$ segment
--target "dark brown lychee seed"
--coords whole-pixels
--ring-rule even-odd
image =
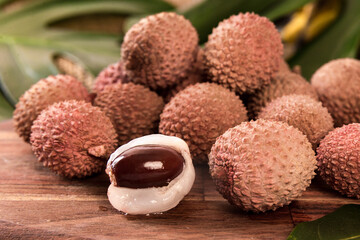
[[[112,162],[111,167],[113,173],[114,173],[116,182],[115,185],[119,187],[136,188],[162,187],[168,185],[170,181],[174,179],[182,172],[184,164],[184,159],[181,154],[172,148],[155,145],[147,145],[143,146],[139,146],[131,148],[122,153]]]

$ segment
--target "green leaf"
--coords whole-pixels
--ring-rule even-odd
[[[12,115],[13,107],[9,104],[1,93],[0,94],[0,121],[7,120],[5,119],[10,119]]]
[[[335,211],[321,218],[314,221],[301,223],[296,226],[287,239],[290,240],[341,240],[360,239],[360,205],[350,204],[349,205],[345,205],[339,208]]]
[[[149,14],[162,11],[173,10],[172,6],[160,0],[81,0],[74,1],[69,0],[48,0],[32,4],[20,10],[7,14],[0,15],[0,79],[2,83],[4,94],[8,97],[12,104],[15,104],[18,99],[29,87],[40,79],[51,74],[56,74],[57,70],[52,61],[54,55],[59,54],[70,55],[85,66],[95,75],[102,69],[109,64],[118,61],[120,57],[120,48],[121,36],[120,32],[121,26],[119,26],[119,34],[111,34],[82,32],[53,28],[48,28],[51,23],[81,15],[100,13],[118,14],[125,16],[129,16],[135,14]]]
[[[289,61],[291,65],[301,65],[302,73],[307,79],[310,79],[312,75],[319,67],[333,59],[348,57],[355,58],[360,41],[360,0],[344,0],[343,9],[338,19],[327,29],[314,40],[306,45]]]
[[[281,1],[280,3],[273,7],[263,12],[263,15],[267,17],[271,20],[273,21],[285,15],[289,14],[298,9],[306,4],[310,2],[312,2],[315,0],[289,0],[285,1]]]

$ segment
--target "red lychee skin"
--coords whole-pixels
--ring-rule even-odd
[[[348,58],[344,58],[340,59],[336,59],[329,62],[320,67],[314,74],[311,79],[311,83],[323,104],[328,109],[334,120],[335,126],[339,127],[345,124],[360,122],[360,60]]]
[[[211,148],[217,137],[227,130],[227,129],[247,120],[247,112],[241,100],[231,91],[221,86],[214,83],[199,83],[188,87],[178,93],[166,104],[160,117],[159,132],[165,135],[174,136],[181,138],[188,144],[195,164],[206,164],[208,160],[207,156]]]
[[[210,35],[204,49],[205,55],[204,62],[205,68],[211,80],[224,86],[240,94],[246,92],[251,93],[265,85],[268,85],[272,76],[279,70],[279,63],[281,60],[283,52],[283,47],[280,34],[276,29],[274,24],[266,18],[252,13],[240,13],[220,22]]]
[[[354,124],[345,125],[332,131],[321,141],[317,151],[318,170],[321,177],[328,185],[340,193],[349,197],[353,197],[360,199],[360,123],[352,123]]]
[[[285,122],[292,126],[297,128],[307,136],[314,149],[314,151],[324,136],[334,128],[333,120],[327,109],[323,107],[320,101],[315,100],[309,96],[292,94],[280,97],[274,100],[261,110],[257,118]]]
[[[93,92],[98,92],[103,90],[105,86],[112,84],[119,83],[119,82],[124,83],[128,82],[124,69],[123,63],[120,60],[119,62],[111,64],[102,70],[97,77],[93,85]]]
[[[90,176],[103,170],[110,155],[117,148],[117,136],[114,128],[109,118],[97,107],[83,101],[70,100],[53,104],[43,111],[34,122],[31,131],[32,131],[30,141],[33,151],[39,161],[56,173],[67,178],[81,178]]]
[[[179,92],[189,86],[197,83],[204,82],[206,79],[206,75],[204,71],[204,68],[202,60],[203,58],[203,51],[200,47],[199,49],[196,61],[194,64],[192,69],[186,78],[180,81],[180,83],[174,86],[173,86],[169,89],[162,90],[162,91],[158,93],[159,95],[163,97],[165,103],[168,103],[172,97],[173,97]]]
[[[288,71],[279,71],[271,80],[270,84],[258,90],[254,93],[246,96],[244,94],[242,97],[248,110],[250,119],[254,118],[258,115],[259,111],[269,103],[277,98],[287,95],[296,94],[303,95],[307,95],[311,97],[316,100],[318,100],[317,94],[315,90],[310,83],[305,80],[301,75]]]
[[[98,93],[94,101],[94,105],[100,107],[105,114],[110,118],[115,128],[118,135],[119,144],[124,144],[131,140],[139,137],[157,132],[160,114],[164,106],[163,100],[154,92],[144,86],[132,83],[117,83],[105,87],[104,90]]]
[[[173,12],[162,12],[142,19],[136,24],[131,27],[125,36],[121,48],[121,55],[124,65],[126,74],[131,82],[146,86],[155,91],[173,86],[179,83],[182,79],[186,78],[195,61],[198,49],[198,35],[195,29],[189,20],[185,19],[184,17]]]
[[[209,165],[211,175],[220,194],[232,204],[245,211],[262,212],[270,210],[274,210],[288,204],[293,200],[301,195],[311,183],[311,179],[315,176],[316,162],[315,154],[306,136],[297,129],[285,123],[260,119],[256,121],[244,122],[239,125],[229,129],[225,133],[218,137],[209,154]]]
[[[41,112],[43,110],[54,103],[66,100],[70,100],[72,99],[90,102],[91,98],[86,88],[75,78],[69,75],[59,75],[53,76],[52,75],[40,80],[29,89],[20,97],[19,101],[16,105],[16,108],[13,114],[14,126],[19,136],[23,138],[25,142],[30,142],[31,127],[34,121]]]

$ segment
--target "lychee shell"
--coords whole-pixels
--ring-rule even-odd
[[[199,83],[188,87],[176,94],[164,108],[160,118],[159,132],[163,134],[179,137],[186,141],[189,146],[193,159],[194,163],[199,164],[207,163],[207,156],[210,151],[212,145],[218,136],[225,132],[227,129],[247,120],[246,110],[241,100],[234,93],[227,89],[214,83]]]
[[[246,99],[244,100],[249,113],[249,118],[254,118],[258,115],[259,111],[269,103],[279,97],[292,94],[307,95],[311,97],[316,100],[318,100],[317,92],[313,88],[310,83],[305,80],[301,75],[288,71],[283,71],[277,73],[271,80],[270,84],[257,91],[256,92],[245,97]]]
[[[55,76],[49,76],[46,78],[40,80],[24,93],[20,98],[13,113],[14,126],[16,131],[24,140],[26,142],[30,142],[31,127],[34,121],[41,112],[43,110],[52,104],[58,102],[72,99],[89,101],[91,100],[87,90],[78,80],[71,76],[67,75],[57,75]]]
[[[285,122],[298,129],[307,136],[314,149],[317,147],[321,140],[329,131],[333,130],[333,120],[330,114],[326,108],[322,106],[321,102],[315,100],[309,96],[303,95],[288,95],[275,99],[262,109],[257,118]]]
[[[182,16],[172,12],[162,12],[142,19],[127,32],[121,47],[121,56],[124,63],[125,72],[131,82],[138,84],[142,84],[153,90],[163,89],[178,84],[180,80],[186,77],[195,61],[198,49],[198,35],[195,29],[190,22]]]
[[[209,36],[208,41],[205,45],[204,51],[205,55],[204,62],[205,68],[211,80],[224,86],[240,94],[247,92],[251,93],[265,85],[268,85],[272,76],[279,70],[279,63],[282,57],[283,51],[283,47],[280,35],[271,21],[266,18],[253,13],[240,13],[229,18],[219,23]]]
[[[156,93],[141,85],[130,83],[123,84],[121,83],[117,83],[105,87],[102,91],[98,93],[94,101],[94,105],[100,107],[103,112],[110,118],[117,132],[119,143],[122,145],[135,138],[158,132],[158,126],[160,115],[164,106],[163,100]]]
[[[311,79],[311,83],[323,104],[328,109],[332,116],[337,127],[351,123],[360,122],[360,60],[348,58],[339,59],[333,60],[325,64],[315,72]]]
[[[93,84],[92,88],[93,92],[98,92],[103,90],[105,86],[112,84],[119,83],[119,82],[124,83],[128,81],[124,70],[124,65],[120,60],[119,62],[110,64],[99,73]]]
[[[213,146],[209,155],[209,160],[210,172],[218,190],[222,195],[226,199],[232,204],[245,211],[262,212],[270,210],[274,210],[288,204],[293,200],[301,195],[310,184],[311,180],[315,176],[316,162],[315,154],[305,135],[297,129],[282,122],[271,121],[260,119],[256,121],[246,122],[228,130],[218,138]]]
[[[109,118],[97,107],[83,101],[70,100],[56,103],[50,106],[41,113],[35,121],[31,129],[32,131],[30,142],[34,153],[37,157],[39,161],[56,173],[67,178],[81,178],[98,173],[104,169],[107,160],[110,155],[117,147],[116,133]]]
[[[354,197],[360,199],[360,123],[352,123],[354,124],[345,125],[332,131],[321,141],[317,151],[318,170],[321,177],[328,185],[342,194],[350,197]]]

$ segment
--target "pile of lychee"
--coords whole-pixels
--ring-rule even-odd
[[[20,98],[13,116],[16,130],[23,139],[31,144],[33,152],[42,163],[58,174],[70,178],[74,177],[81,178],[103,171],[110,155],[118,147],[138,137],[154,133],[179,137],[188,144],[194,164],[209,164],[211,175],[219,192],[232,204],[244,210],[259,212],[275,209],[289,203],[302,194],[310,184],[317,171],[327,184],[346,196],[360,198],[360,123],[360,66],[360,61],[350,58],[333,60],[316,71],[309,84],[297,71],[292,71],[282,58],[283,48],[280,36],[274,24],[264,17],[251,13],[241,13],[224,20],[213,30],[203,48],[199,46],[197,32],[190,22],[178,14],[163,12],[142,19],[127,32],[121,47],[121,59],[105,68],[94,81],[91,94],[76,78],[66,75],[50,76],[37,82]]]

